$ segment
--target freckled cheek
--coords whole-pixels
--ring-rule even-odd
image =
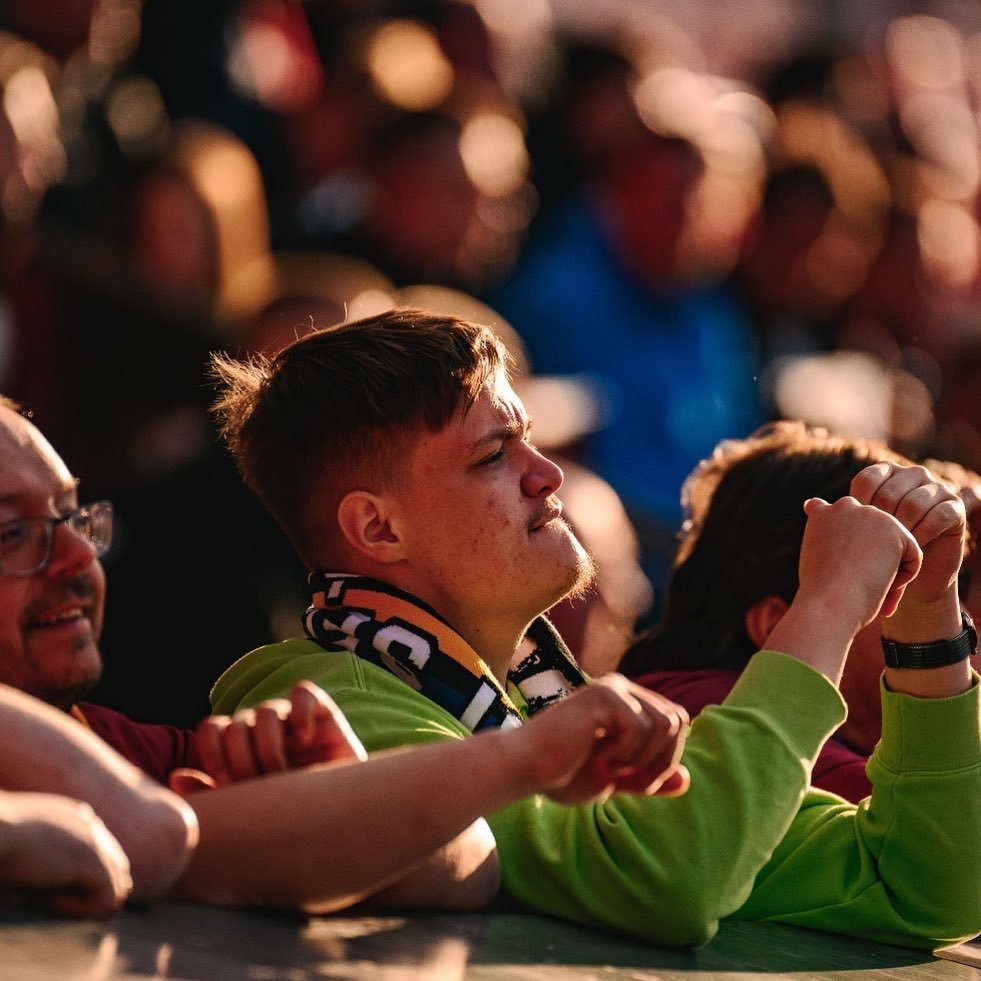
[[[498,574],[503,566],[508,563],[514,554],[516,546],[516,534],[524,527],[499,501],[485,500],[479,502],[472,513],[467,539],[470,550],[470,561],[474,564],[485,563]]]
[[[493,536],[505,540],[517,530],[526,528],[529,518],[518,509],[510,507],[498,497],[490,497],[478,502],[473,512],[474,528],[480,527]]]

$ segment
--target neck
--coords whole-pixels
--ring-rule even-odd
[[[492,631],[486,629],[486,625],[475,624],[469,627],[459,624],[449,617],[448,620],[481,658],[501,685],[506,688],[508,670],[516,650],[523,640],[527,624],[517,629],[501,630],[499,624],[493,625],[499,629]]]
[[[508,669],[518,645],[522,640],[532,617],[517,619],[510,610],[506,616],[502,611],[457,604],[447,597],[434,595],[424,589],[408,589],[412,593],[439,613],[470,646],[483,661],[503,687],[507,679]]]

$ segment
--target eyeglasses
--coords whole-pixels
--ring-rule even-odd
[[[0,576],[19,578],[26,578],[40,573],[46,569],[51,559],[55,528],[63,523],[92,546],[96,557],[104,555],[111,544],[113,516],[112,504],[107,501],[100,501],[76,509],[58,518],[28,517],[0,523]]]

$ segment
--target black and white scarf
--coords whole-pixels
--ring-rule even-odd
[[[307,635],[322,646],[347,650],[390,672],[452,714],[471,732],[486,728],[515,726],[522,721],[517,707],[478,654],[437,612],[411,595],[375,579],[349,574],[317,572],[310,574],[311,602],[303,618]],[[529,628],[509,667],[508,680],[522,693],[530,715],[567,694],[587,681],[551,622],[540,616]]]

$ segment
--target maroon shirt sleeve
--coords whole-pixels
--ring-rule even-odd
[[[166,785],[169,772],[178,767],[202,768],[195,731],[166,725],[138,723],[111,709],[89,703],[79,703],[72,709],[72,715],[89,728],[122,756],[157,781]]]
[[[740,674],[736,670],[653,671],[634,679],[639,684],[655,691],[684,707],[693,718],[707,706],[723,702]],[[815,761],[811,781],[813,786],[839,795],[855,804],[871,794],[871,784],[865,771],[867,757],[854,751],[843,743],[833,738],[828,740]]]
[[[812,786],[838,794],[850,802],[856,803],[870,795],[872,791],[872,785],[866,773],[867,757],[856,752],[835,738],[831,738],[826,742],[815,763],[812,775]]]

